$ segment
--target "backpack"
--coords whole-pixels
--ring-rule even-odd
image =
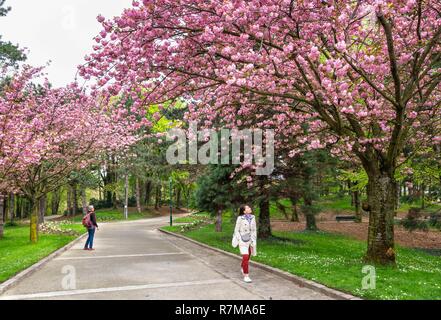
[[[247,242],[251,241],[252,237],[252,236],[250,231],[246,232],[248,233],[240,233],[240,236],[242,241],[247,243]]]
[[[92,227],[91,214],[92,213],[88,213],[83,217],[82,222],[83,226],[89,229],[90,228]]]

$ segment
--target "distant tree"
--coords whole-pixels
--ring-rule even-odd
[[[30,239],[34,244],[38,239],[38,222],[39,212],[38,207],[46,207],[42,198],[66,183],[66,179],[72,172],[86,167],[97,160],[99,154],[108,150],[115,150],[133,142],[134,138],[130,136],[131,132],[123,122],[115,122],[91,97],[84,95],[80,88],[75,85],[64,88],[54,89],[46,82],[39,90],[35,90],[34,81],[40,73],[40,69],[24,68],[22,72],[16,73],[11,82],[6,88],[4,96],[0,95],[0,158],[0,192],[21,192],[29,200],[31,207]],[[73,120],[77,121],[79,125],[74,125]]]
[[[209,169],[206,175],[201,176],[198,182],[198,186],[195,195],[197,207],[201,210],[207,211],[216,216],[216,232],[222,232],[222,214],[224,210],[232,206],[233,195],[234,195],[233,191],[232,180],[230,177],[234,169],[232,166],[222,165],[212,165]]]
[[[26,60],[26,56],[21,49],[19,49],[18,45],[14,45],[10,42],[6,42],[2,41],[0,35],[0,67],[4,66],[9,67],[13,67],[17,66],[17,62],[21,62]],[[0,17],[6,16],[11,9],[11,7],[5,7],[5,0],[0,0]]]
[[[7,0],[0,0],[0,17],[2,16],[6,16],[7,14],[11,9],[11,7],[5,7],[5,1]]]

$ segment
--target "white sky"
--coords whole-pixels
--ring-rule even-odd
[[[52,65],[46,70],[50,82],[56,87],[65,85],[73,81],[78,65],[84,63],[84,56],[92,51],[93,39],[102,29],[101,25],[97,22],[96,17],[100,14],[107,18],[119,16],[125,8],[131,7],[132,0],[7,0],[4,4],[13,8],[6,17],[0,17],[0,34],[3,41],[10,41],[14,44],[18,43],[21,48],[25,47],[29,50],[27,63],[33,66],[43,66],[50,60]]]

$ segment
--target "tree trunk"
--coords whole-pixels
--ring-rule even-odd
[[[160,206],[161,194],[161,186],[159,185],[156,186],[155,201],[155,209],[158,210]]]
[[[161,208],[163,205],[164,201],[163,197],[164,197],[167,195],[163,193],[162,181],[161,184],[159,188],[159,207]]]
[[[105,194],[106,206],[110,207],[111,205],[112,207],[113,199],[113,195],[112,191],[105,191]]]
[[[51,213],[52,215],[56,215],[58,214],[61,197],[60,193],[60,189],[56,189],[52,194],[51,203]]]
[[[47,195],[43,195],[39,200],[38,211],[39,211],[38,218],[38,225],[43,224],[45,220],[45,216],[47,207]]]
[[[16,198],[15,205],[16,206],[15,211],[16,217],[19,219],[21,219],[22,215],[21,208],[21,198],[18,194],[15,198]]]
[[[269,199],[265,198],[265,199],[261,200],[259,204],[260,211],[259,214],[258,235],[259,238],[264,239],[268,238],[272,236],[271,229],[269,203]]]
[[[10,193],[9,198],[9,219],[11,223],[13,223],[15,216],[14,212],[15,208],[15,195],[12,193]]]
[[[282,212],[282,213],[287,221],[288,220],[290,219],[285,207],[285,206],[277,201],[275,203],[278,210],[278,211]]]
[[[425,209],[426,205],[425,204],[425,192],[426,188],[425,184],[422,184],[421,187],[421,209]]]
[[[30,213],[30,239],[31,243],[37,243],[38,239],[38,224],[39,208],[38,201],[34,199],[30,199],[31,212]]]
[[[72,216],[73,215],[72,202],[72,186],[70,185],[68,185],[67,190],[67,214],[68,216]]]
[[[2,239],[4,235],[4,221],[3,217],[4,205],[4,195],[0,194],[0,239]]]
[[[78,197],[77,186],[75,183],[73,186],[72,198],[73,196],[73,214],[75,217],[78,213]]]
[[[136,198],[137,210],[140,215],[142,211],[141,202],[141,193],[139,179],[140,178],[136,177],[136,183],[135,181],[136,186],[135,195],[136,193]]]
[[[222,232],[222,214],[223,210],[222,209],[218,209],[216,215],[216,232]]]
[[[369,182],[367,187],[369,218],[368,241],[368,246],[366,256],[366,262],[382,264],[395,264],[394,237],[394,221],[396,198],[396,182],[392,174],[372,172],[368,172]]]
[[[318,229],[316,223],[315,215],[313,214],[307,214],[305,215],[306,219],[306,230],[309,231],[317,231]]]
[[[87,213],[87,202],[86,193],[86,189],[87,188],[83,187],[81,189],[81,199],[82,203],[83,215],[84,217]]]
[[[125,193],[124,210],[124,218],[127,219],[128,219],[128,202],[129,190],[128,179],[128,175],[126,172],[125,177]]]
[[[25,216],[26,218],[31,216],[32,212],[33,204],[28,198],[25,202]]]
[[[178,187],[176,193],[177,191],[176,200],[176,207],[177,209],[181,209],[181,189],[182,188]]]
[[[314,211],[313,213],[312,200],[308,198],[304,198],[305,205],[304,206],[304,213],[306,220],[306,230],[309,231],[317,231],[318,229],[316,223],[316,219]]]
[[[192,191],[191,186],[188,186],[185,194],[186,198],[186,208],[188,212],[190,209],[190,205],[191,189]]]
[[[355,206],[355,196],[354,192],[351,191],[352,187],[353,186],[351,181],[349,179],[348,181],[348,189],[351,196],[351,206]]]
[[[150,205],[151,191],[151,181],[147,181],[145,184],[145,196],[144,203],[147,207],[148,206]]]
[[[292,208],[291,221],[294,222],[299,222],[299,219],[297,205],[298,199],[293,197],[290,198],[292,204]]]
[[[355,222],[357,223],[361,223],[362,221],[362,214],[360,208],[360,191],[356,190],[358,191],[354,191],[353,194],[355,209],[355,218],[356,216]]]

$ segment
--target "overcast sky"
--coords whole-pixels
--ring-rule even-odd
[[[73,81],[76,71],[76,67],[84,62],[84,56],[92,51],[93,39],[101,30],[101,26],[95,19],[100,13],[108,19],[121,14],[123,9],[131,6],[132,0],[6,0],[6,6],[11,6],[12,10],[7,16],[0,18],[0,34],[3,40],[10,41],[28,49],[28,63],[34,66],[43,66],[51,59],[51,66],[47,69],[49,80],[56,86],[63,86]]]

